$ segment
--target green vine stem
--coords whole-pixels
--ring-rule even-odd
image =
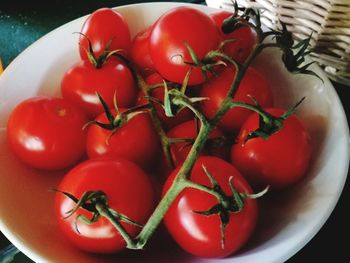
[[[173,202],[176,198],[188,185],[188,178],[198,156],[201,151],[202,150],[212,128],[210,124],[200,112],[183,100],[179,100],[178,103],[183,103],[183,105],[188,105],[192,109],[202,122],[198,135],[192,146],[190,151],[185,161],[181,167],[172,184],[161,200],[141,231],[137,239],[135,247],[138,249],[142,249],[146,243],[158,226],[163,218],[168,209]]]
[[[218,199],[216,200],[222,201],[223,198],[222,197],[219,193],[215,191],[211,188],[204,185],[198,184],[189,180],[185,180],[185,184],[186,188],[191,188],[199,190],[203,192],[205,192],[214,196]]]
[[[243,102],[231,100],[228,104],[229,109],[230,109],[234,107],[238,107],[248,109],[255,112],[259,114],[259,116],[263,118],[266,122],[272,117],[268,114],[257,105],[255,105]]]
[[[174,168],[175,166],[174,161],[171,154],[171,143],[168,138],[163,128],[160,120],[157,114],[157,111],[152,102],[149,103],[149,108],[150,116],[155,128],[158,133],[160,137],[161,145],[162,149],[168,163],[169,167]],[[145,81],[140,74],[137,73],[135,74],[138,85],[147,97],[150,98],[151,96],[151,90],[148,85]]]
[[[260,28],[254,28],[258,34],[260,42],[256,44],[252,52],[242,65],[219,52],[213,51],[215,56],[225,59],[234,65],[236,69],[234,79],[226,97],[212,119],[207,120],[203,114],[195,108],[192,104],[180,96],[174,98],[173,103],[190,108],[201,122],[201,127],[190,151],[185,161],[181,167],[172,184],[157,206],[153,213],[148,220],[135,241],[135,248],[143,248],[146,243],[160,223],[171,204],[181,192],[181,191],[187,187],[194,187],[198,189],[201,189],[216,196],[217,194],[206,188],[193,183],[189,183],[188,178],[200,152],[203,149],[211,131],[215,128],[217,124],[227,111],[236,106],[248,108],[257,112],[264,117],[268,117],[264,112],[260,110],[258,106],[244,103],[234,102],[233,98],[246,71],[253,60],[266,48],[274,47],[283,48],[282,43],[263,43],[265,36]],[[281,33],[275,32],[275,35]]]
[[[247,61],[242,67],[235,63],[237,69],[235,77],[227,97],[224,101],[212,120],[208,121],[203,114],[194,107],[192,103],[181,97],[175,97],[172,103],[185,106],[191,109],[195,114],[197,118],[202,122],[197,136],[186,159],[175,178],[171,186],[158,204],[156,208],[146,223],[138,236],[135,244],[135,248],[142,249],[157,227],[160,223],[169,207],[183,189],[190,186],[194,187],[194,184],[188,182],[187,178],[188,178],[200,152],[204,147],[210,133],[215,127],[220,118],[232,107],[231,103],[233,95],[236,91],[247,67],[251,60],[252,60],[261,52],[262,48],[258,45],[252,53],[252,54]],[[202,189],[208,191],[207,187]],[[197,189],[200,186],[196,185]]]
[[[127,245],[126,247],[130,249],[134,249],[135,247],[134,241],[133,240],[128,233],[121,223],[120,223],[118,219],[117,221],[115,215],[113,215],[106,205],[99,203],[98,202],[95,206],[100,215],[103,216],[109,220],[112,225],[116,228],[125,241]]]
[[[205,116],[200,111],[196,109],[190,101],[180,95],[174,97],[173,102],[175,104],[188,107],[189,109],[193,111],[197,118],[202,122],[196,139],[195,140],[185,161],[181,167],[172,184],[159,203],[139,234],[133,246],[134,249],[142,249],[153,234],[162,220],[169,207],[180,193],[187,187],[196,187],[213,194],[217,195],[205,187],[201,187],[197,184],[191,183],[187,180],[196,161],[208,138],[210,133],[215,127],[221,118],[232,106],[231,104],[233,95],[237,90],[240,82],[243,77],[248,66],[253,59],[262,51],[263,47],[259,43],[243,65],[239,64],[223,54],[218,52],[214,54],[221,58],[228,59],[236,66],[236,73],[234,79],[227,96],[212,120],[207,120]],[[170,153],[170,144],[167,144],[168,140],[167,138],[164,145],[163,143],[163,150]],[[160,133],[161,138],[166,138],[166,135],[161,128]],[[141,87],[145,85],[143,80],[139,79]],[[158,119],[155,124],[157,126],[160,124]],[[147,95],[148,91],[144,90]]]

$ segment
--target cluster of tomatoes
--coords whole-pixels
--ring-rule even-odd
[[[131,237],[137,236],[161,197],[171,186],[182,164],[186,159],[201,125],[190,108],[183,108],[170,118],[165,112],[164,97],[172,89],[179,89],[190,98],[197,97],[201,99],[193,105],[210,121],[225,99],[234,79],[236,67],[227,62],[218,64],[206,55],[217,49],[242,64],[251,53],[258,40],[257,33],[247,25],[225,35],[221,29],[224,20],[234,14],[224,11],[210,14],[185,6],[172,9],[164,14],[154,23],[132,38],[127,23],[121,14],[109,8],[101,8],[89,15],[82,27],[79,43],[80,61],[67,70],[61,81],[61,97],[38,96],[21,102],[12,112],[7,125],[8,142],[14,153],[25,163],[35,168],[48,170],[69,169],[57,189],[55,209],[59,226],[72,243],[84,250],[99,253],[113,253],[126,247],[124,237],[114,226],[120,224]],[[257,220],[258,209],[256,200],[249,197],[253,191],[269,185],[273,189],[282,189],[296,182],[305,174],[311,155],[310,137],[294,113],[284,121],[282,129],[265,139],[257,137],[247,140],[247,136],[259,128],[260,116],[250,110],[236,107],[229,110],[212,131],[188,178],[198,184],[214,189],[229,200],[235,197],[237,205],[218,205],[216,197],[204,191],[188,188],[181,192],[164,216],[165,225],[176,241],[188,252],[201,257],[222,257],[232,254],[242,247],[252,234]],[[256,100],[266,113],[277,117],[282,115],[286,110],[273,108],[273,98],[267,79],[253,67],[249,67],[233,99],[241,102],[254,104]],[[166,161],[162,149],[164,135],[171,143],[171,159],[177,168],[172,168]],[[156,110],[159,126],[155,124],[149,113],[150,105]],[[142,76],[149,90],[140,89],[137,75]],[[106,213],[117,218],[116,224],[105,218]]]

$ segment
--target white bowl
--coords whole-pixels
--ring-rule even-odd
[[[192,257],[183,252],[171,242],[157,242],[156,236],[144,252],[128,252],[112,257],[92,255],[80,251],[73,247],[59,234],[53,213],[53,195],[48,190],[56,187],[62,176],[62,171],[52,174],[31,169],[20,163],[9,150],[6,141],[6,124],[9,114],[16,104],[27,98],[38,94],[59,95],[60,81],[66,69],[79,59],[78,52],[78,35],[72,33],[80,31],[85,16],[62,26],[43,37],[28,48],[11,63],[0,78],[0,229],[12,243],[35,262],[124,262],[211,262],[281,262],[287,260],[306,244],[319,230],[328,218],[337,203],[346,179],[349,162],[349,132],[345,114],[338,97],[331,84],[319,67],[313,65],[313,70],[324,79],[323,84],[319,79],[309,76],[289,74],[280,63],[280,54],[274,50],[265,51],[255,64],[267,75],[272,87],[277,105],[290,106],[306,95],[306,100],[297,112],[311,133],[315,150],[309,172],[302,182],[280,196],[268,195],[262,199],[261,217],[256,233],[244,249],[234,256],[223,259],[207,260]],[[150,3],[125,6],[116,8],[128,21],[133,34],[149,25],[168,9],[185,4],[175,3]],[[192,5],[209,13],[215,11],[205,6]]]

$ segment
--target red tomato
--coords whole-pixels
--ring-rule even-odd
[[[141,72],[144,75],[148,75],[153,72],[155,71],[152,59],[151,58],[149,51],[149,36],[152,28],[151,26],[141,31],[134,37],[132,44],[130,53],[131,59],[133,62]]]
[[[210,119],[216,112],[225,98],[234,78],[235,69],[232,65],[226,68],[216,76],[212,77],[209,81],[203,84],[199,96],[210,98],[207,100],[203,100],[201,108],[204,114]],[[262,107],[271,107],[273,103],[273,96],[268,82],[264,76],[254,68],[250,67],[243,78],[235,95],[234,100],[253,104],[253,102],[249,95],[255,98]],[[219,126],[228,133],[237,133],[244,122],[252,112],[250,110],[236,107],[228,111],[220,121]]]
[[[233,15],[231,12],[225,11],[221,11],[211,14],[212,17],[216,23],[222,35],[223,40],[235,40],[226,44],[225,45],[223,51],[234,59],[241,63],[243,63],[252,51],[258,40],[256,31],[248,26],[243,26],[239,28],[228,34],[224,34],[221,29],[224,20],[229,17]]]
[[[82,35],[80,36],[79,43],[79,47],[80,57],[84,60],[88,60],[87,53],[89,49],[89,40],[91,43],[92,47],[95,58],[99,58],[106,49],[108,44],[110,44],[109,50],[112,51],[120,49],[124,50],[126,54],[128,53],[131,45],[131,37],[129,27],[126,21],[121,14],[114,10],[109,8],[102,8],[98,9],[88,16],[83,25],[81,31]]]
[[[154,163],[160,155],[161,150],[159,137],[147,112],[142,112],[131,119],[124,125],[116,130],[116,132],[110,137],[112,131],[102,128],[96,125],[91,125],[88,130],[86,146],[87,144],[87,153],[90,158],[95,158],[100,156],[119,157],[128,159],[134,162],[144,168],[151,168]],[[102,123],[108,123],[105,114],[101,114],[96,120]],[[118,109],[122,112],[126,109]],[[111,112],[115,115],[115,110]]]
[[[19,103],[11,113],[7,125],[7,140],[11,148],[18,158],[30,166],[41,169],[50,170],[62,169],[70,166],[82,159],[85,153],[85,143],[86,133],[82,128],[89,121],[83,111],[61,98],[39,96],[33,97]]]
[[[196,139],[200,127],[200,123],[198,123],[198,129],[195,120],[191,120],[182,123],[176,126],[170,130],[166,135],[170,138]],[[215,146],[210,144],[213,140],[218,139],[225,139],[222,131],[218,128],[216,128],[210,133],[208,142],[204,150],[204,154],[216,156],[222,158],[227,158],[229,155],[229,148],[225,145],[221,145]],[[179,142],[171,144],[171,150],[174,161],[176,165],[180,164],[180,163],[184,162],[192,146],[191,142]]]
[[[69,193],[79,199],[88,191],[102,191],[106,194],[108,206],[115,211],[121,213],[139,224],[144,224],[147,220],[153,209],[154,205],[154,197],[151,183],[147,175],[137,165],[130,161],[123,159],[94,159],[81,163],[68,172],[58,186],[58,190]],[[78,220],[78,216],[84,216],[90,220],[92,217],[92,213],[80,207],[74,214],[69,216],[68,211],[75,207],[75,202],[58,191],[55,200],[55,213],[59,227],[70,242],[79,248],[86,251],[97,253],[108,253],[117,252],[125,248],[126,243],[116,228],[110,222],[106,217],[100,217],[95,223],[89,224]],[[131,236],[135,237],[142,228],[125,222],[119,221]]]
[[[217,49],[220,42],[220,34],[212,18],[208,15],[199,10],[185,6],[172,9],[161,16],[155,23],[151,32],[149,42],[149,48],[152,60],[156,69],[164,78],[177,83],[182,83],[190,67],[185,62],[193,62],[189,52],[185,45],[186,41],[194,51],[194,52],[201,61],[209,51]],[[192,71],[188,84],[193,85],[200,84],[206,80],[200,68],[195,67]]]
[[[109,107],[113,107],[113,100],[115,95],[119,107],[128,107],[133,106],[136,101],[137,93],[136,85],[132,74],[129,68],[119,60],[113,58],[106,61],[101,68],[96,68],[88,61],[81,61],[73,65],[64,75],[61,84],[61,92],[63,97],[82,108],[88,114],[90,118],[94,118],[100,113],[104,112],[102,105],[96,93],[97,92],[100,94]]]
[[[250,139],[246,142],[244,142],[248,134],[258,128],[259,117],[257,113],[253,113],[246,121],[243,125],[238,137],[238,142],[232,146],[231,153],[231,161],[236,166],[252,185],[259,187],[263,187],[270,185],[272,189],[281,189],[297,182],[304,176],[309,165],[312,151],[311,143],[309,133],[296,115],[292,115],[286,120],[283,123],[282,129],[271,135],[268,139],[256,138]],[[272,108],[266,111],[274,116],[278,116],[282,115],[284,111],[282,109]]]
[[[192,119],[194,116],[191,110],[185,108],[178,112],[175,116],[171,117],[167,117],[165,113],[164,109],[161,105],[157,103],[153,103],[157,111],[158,116],[162,124],[164,129],[168,130],[177,125],[188,120]],[[163,80],[161,76],[157,73],[153,73],[146,78],[146,83],[150,85],[162,84]],[[152,90],[152,97],[161,102],[164,103],[164,92],[165,94],[164,86],[162,86]],[[142,90],[139,94],[138,104],[141,105],[147,102],[144,96],[145,96]],[[171,91],[171,86],[167,88]]]
[[[213,196],[202,191],[191,188],[185,188],[175,200],[164,217],[164,221],[168,230],[175,240],[183,249],[196,256],[202,257],[213,258],[225,257],[234,253],[244,245],[250,237],[255,227],[257,219],[257,204],[255,199],[245,198],[243,208],[238,212],[229,214],[229,221],[224,232],[224,247],[222,247],[221,222],[219,214],[215,214],[207,216],[194,212],[197,211],[201,212],[207,211],[218,203],[218,200]],[[218,183],[226,196],[232,196],[232,191],[229,185],[229,179],[232,175],[232,183],[239,193],[251,193],[252,191],[245,179],[241,176],[237,169],[227,162],[216,157],[207,157],[201,156],[197,161],[191,173],[190,180],[209,187],[213,187],[203,169],[202,165],[204,165]],[[172,183],[179,169],[178,167],[170,176],[165,185],[163,193],[165,193]]]

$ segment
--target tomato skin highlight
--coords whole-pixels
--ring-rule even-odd
[[[247,135],[252,131],[258,128],[258,113],[253,113],[246,121],[243,125],[241,130],[238,136],[237,143],[232,146],[231,151],[231,161],[240,171],[254,187],[265,187],[270,184],[271,189],[280,190],[292,185],[299,181],[304,177],[309,166],[312,152],[311,139],[309,133],[296,115],[292,115],[286,120],[283,123],[282,129],[275,133],[265,140],[261,138],[254,138],[244,142]],[[266,111],[275,116],[279,116],[286,111],[278,108],[271,108]]]
[[[110,137],[112,131],[102,128],[96,125],[91,125],[88,129],[86,144],[87,153],[90,159],[98,157],[121,157],[132,161],[145,169],[150,169],[160,156],[161,150],[160,142],[158,133],[156,131],[150,118],[148,112],[142,112],[131,119],[124,125],[116,130],[116,132]],[[102,123],[108,123],[105,114],[101,114],[95,119]],[[121,113],[127,109],[119,108]],[[112,110],[112,114],[116,114],[115,110]]]
[[[217,76],[213,76],[212,78],[202,85],[199,96],[209,98],[209,99],[203,101],[201,105],[201,110],[208,118],[212,118],[225,98],[232,84],[236,70],[233,66],[229,66],[220,72]],[[251,96],[257,100],[261,107],[271,107],[273,104],[273,95],[267,80],[261,73],[252,67],[249,67],[239,86],[237,91],[233,99],[236,101],[244,102],[254,104],[253,100],[248,96]],[[235,107],[229,110],[219,122],[219,127],[229,134],[237,134],[244,121],[248,118],[252,111],[247,109]]]
[[[100,159],[88,160],[79,164],[68,172],[58,186],[58,190],[70,193],[79,199],[86,191],[102,191],[106,194],[110,208],[127,216],[131,219],[140,224],[144,224],[154,208],[154,196],[151,181],[141,168],[132,162],[124,159],[114,159],[102,158]],[[114,253],[125,249],[126,243],[116,228],[105,217],[100,217],[97,222],[90,224],[77,220],[77,215],[83,215],[90,219],[92,217],[91,213],[81,207],[72,215],[67,218],[67,212],[76,205],[73,201],[58,191],[55,197],[55,214],[58,225],[67,239],[75,246],[85,251],[96,253]],[[135,237],[141,228],[124,222],[120,222],[131,236]]]
[[[155,69],[167,80],[177,83],[182,83],[190,67],[183,62],[193,62],[191,57],[184,43],[187,42],[201,61],[208,52],[217,49],[220,43],[220,34],[212,18],[203,12],[193,8],[182,6],[183,7],[174,8],[163,14],[154,24],[150,35],[149,44],[149,48],[151,56]],[[188,85],[196,85],[202,83],[206,80],[200,68],[194,67],[189,78]]]
[[[255,228],[258,214],[256,200],[247,198],[244,202],[244,208],[238,213],[231,213],[230,220],[225,230],[225,245],[222,249],[221,236],[221,224],[219,215],[214,215],[206,216],[199,214],[193,211],[206,211],[217,204],[217,199],[210,194],[190,188],[186,188],[179,195],[169,209],[164,218],[165,225],[171,235],[180,246],[186,251],[195,256],[207,258],[221,258],[231,255],[239,250],[247,241],[252,234]],[[197,160],[191,173],[190,179],[194,182],[212,187],[210,182],[202,167],[203,164],[217,181],[227,196],[232,194],[229,184],[229,178],[233,176],[233,183],[239,192],[252,193],[250,186],[240,174],[237,169],[227,162],[216,157],[202,156]],[[169,188],[180,168],[178,166],[169,177],[164,186],[163,191],[164,195]]]
[[[96,68],[88,61],[80,61],[67,70],[64,75],[61,82],[61,92],[63,97],[80,107],[87,113],[90,118],[94,118],[101,113],[104,112],[102,105],[96,93],[97,91],[109,107],[113,107],[113,100],[115,95],[119,107],[128,107],[132,106],[136,103],[137,91],[136,85],[130,70],[124,63],[117,59],[111,58],[106,61],[101,68]]]
[[[25,100],[18,104],[12,111],[7,124],[7,141],[10,147],[17,157],[25,163],[35,168],[47,170],[60,170],[72,166],[83,158],[85,154],[85,144],[86,132],[82,128],[88,121],[87,117],[84,112],[67,101],[61,98],[45,96],[37,96]]]
[[[83,25],[81,29],[82,34],[79,39],[79,52],[81,59],[88,60],[87,52],[89,49],[89,40],[91,43],[92,47],[95,58],[100,57],[107,47],[110,42],[109,50],[112,51],[121,49],[123,50],[122,54],[127,55],[129,51],[131,44],[131,37],[129,27],[126,21],[121,14],[114,10],[110,8],[101,8],[96,10],[88,16]]]

